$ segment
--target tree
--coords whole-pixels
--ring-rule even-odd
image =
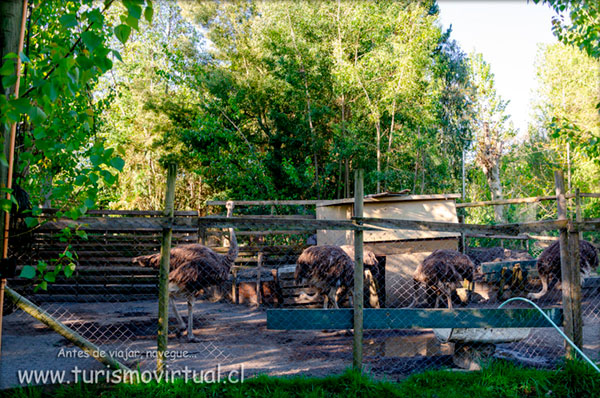
[[[113,67],[113,59],[120,59],[120,54],[107,45],[113,34],[121,42],[126,42],[132,29],[137,29],[141,16],[151,21],[153,9],[150,1],[138,0],[123,1],[119,14],[120,23],[113,27],[106,19],[106,13],[115,2],[111,0],[98,4],[92,0],[67,1],[32,1],[27,47],[24,52],[3,54],[0,70],[4,92],[0,97],[0,124],[5,132],[14,123],[19,123],[17,179],[30,194],[37,207],[47,201],[60,208],[58,215],[78,218],[96,203],[97,194],[102,185],[112,185],[115,181],[115,174],[123,168],[123,160],[97,136],[99,110],[107,105],[105,101],[95,101],[91,90],[101,76]],[[62,270],[68,277],[73,271],[72,256],[63,256],[67,263],[59,261],[51,272],[42,261],[37,268],[29,266],[24,268],[21,276],[32,278],[38,273],[42,279],[39,284],[42,288]],[[23,60],[25,72],[18,97],[9,94],[16,81],[16,58]],[[2,5],[0,18],[4,24],[7,8]],[[67,229],[63,231],[68,242],[73,234]],[[29,217],[27,225],[31,226],[38,221]]]
[[[481,54],[475,53],[470,56],[471,79],[475,89],[474,106],[475,113],[473,121],[477,137],[476,148],[476,160],[485,175],[490,192],[492,200],[498,200],[503,199],[503,189],[500,174],[501,163],[505,142],[514,135],[514,130],[509,120],[509,116],[506,112],[507,101],[502,100],[496,91],[494,77],[489,64],[484,61]],[[499,205],[494,207],[495,222],[504,222],[503,207]]]
[[[536,3],[544,3],[550,5],[556,12],[558,16],[552,17],[553,31],[559,40],[565,44],[573,45],[584,51],[591,57],[596,59],[600,58],[600,3],[595,0],[532,0]]]

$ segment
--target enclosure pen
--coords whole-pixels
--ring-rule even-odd
[[[557,366],[562,356],[574,357],[538,311],[511,302],[511,308],[496,309],[503,300],[539,290],[540,276],[534,256],[563,234],[558,257],[563,282],[560,290],[551,288],[537,302],[551,321],[563,326],[566,335],[593,360],[599,359],[593,348],[598,339],[600,277],[584,275],[579,283],[579,231],[587,238],[600,230],[600,220],[581,217],[582,199],[596,200],[595,194],[581,194],[575,197],[574,221],[569,218],[568,203],[557,172],[557,195],[504,204],[510,206],[556,200],[559,218],[490,225],[458,221],[455,197],[396,195],[363,196],[361,174],[357,171],[354,199],[308,204],[304,201],[234,201],[242,215],[227,218],[217,211],[221,202],[213,202],[213,214],[200,217],[198,211],[173,211],[172,198],[176,169],[170,168],[164,212],[93,210],[77,220],[58,218],[52,210],[44,211],[41,225],[33,233],[33,249],[19,253],[18,268],[55,257],[63,245],[57,233],[67,227],[87,233],[87,238],[74,237],[71,243],[79,257],[72,277],[59,275],[44,291],[21,277],[8,280],[12,289],[64,326],[103,351],[125,354],[120,365],[143,370],[182,370],[189,367],[205,370],[219,364],[221,373],[243,367],[247,375],[304,373],[323,376],[350,366],[383,375],[406,375],[417,371],[453,366],[471,369],[495,355],[540,368]],[[191,327],[199,341],[184,342],[169,325],[168,290],[168,236],[176,246],[202,241],[217,256],[230,252],[222,228],[235,228],[240,250],[228,276],[221,285],[200,289]],[[323,245],[323,241],[353,248],[352,303],[340,300],[340,309],[322,309],[323,300],[308,283],[294,281],[293,275],[301,252],[311,245]],[[435,283],[424,288],[412,286],[416,267],[435,250],[465,250],[468,257],[479,253],[473,283],[460,285],[441,301]],[[66,342],[53,340],[47,326],[27,319],[20,307],[5,318],[9,338],[3,358],[33,357],[32,349],[42,357],[34,366],[47,366]],[[135,265],[134,257],[163,254],[161,272]],[[363,264],[367,250],[377,261],[370,265],[369,294],[374,300],[366,300]],[[316,214],[306,214],[305,206],[317,205]],[[447,219],[431,217],[435,212],[447,212]],[[488,242],[504,241],[503,247],[491,246]],[[269,213],[255,215],[253,206]],[[330,290],[341,288],[333,281]],[[377,241],[379,235],[393,239]],[[407,308],[415,300],[415,308]]]

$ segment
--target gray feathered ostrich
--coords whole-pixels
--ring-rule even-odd
[[[549,289],[555,285],[558,280],[562,280],[561,273],[560,242],[556,240],[539,255],[536,265],[540,279],[542,283],[542,290],[537,293],[529,293],[527,298],[535,299],[539,299],[545,295]],[[596,269],[599,263],[598,256],[596,249],[590,242],[581,239],[579,243],[580,251],[580,270],[582,278],[588,276],[592,270]]]
[[[193,334],[193,306],[196,298],[202,290],[215,285],[220,285],[228,279],[231,268],[238,254],[238,248],[236,236],[233,228],[229,228],[230,238],[230,246],[227,255],[218,254],[211,249],[200,244],[192,244],[180,245],[171,249],[169,283],[170,305],[179,323],[180,328],[177,335],[181,335],[186,326],[175,305],[174,297],[187,299],[188,311],[187,336],[190,342],[197,341]],[[133,263],[148,267],[159,268],[160,260],[160,253],[150,255],[140,256],[133,259]],[[230,200],[227,204],[227,218],[232,216],[234,205]]]
[[[469,257],[455,250],[444,250],[440,249],[435,251],[425,258],[415,271],[413,278],[415,293],[413,301],[409,307],[414,307],[417,303],[419,286],[423,287],[428,297],[431,291],[436,295],[436,299],[434,307],[438,307],[441,297],[446,296],[448,308],[452,310],[452,292],[456,290],[466,278],[469,282],[473,281],[475,274],[475,266]]]
[[[341,247],[329,245],[311,246],[304,250],[297,260],[294,278],[297,284],[305,284],[316,289],[318,294],[324,297],[324,308],[327,308],[330,301],[334,308],[339,308],[339,304],[348,294],[352,295],[352,291],[354,279],[354,248],[350,246]],[[365,283],[365,287],[369,284],[370,302],[372,306],[379,308],[376,288],[371,272],[366,268],[378,263],[373,253],[365,251],[365,274],[371,276]]]

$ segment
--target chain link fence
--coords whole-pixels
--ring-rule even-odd
[[[327,323],[315,322],[315,316],[303,317],[303,312],[289,312],[286,328],[267,328],[267,309],[313,309],[336,306],[351,309],[353,279],[342,272],[319,281],[295,276],[299,256],[310,246],[354,246],[353,229],[345,229],[353,207],[351,200],[318,205],[315,213],[304,206],[236,207],[233,217],[224,217],[224,208],[216,204],[213,216],[198,218],[197,212],[177,212],[174,219],[170,287],[176,312],[171,306],[167,363],[169,369],[203,371],[205,380],[235,370],[243,371],[246,377],[260,373],[275,375],[305,374],[321,376],[341,372],[353,364],[353,334],[351,317],[347,312],[327,310]],[[409,200],[398,198],[367,200],[364,215],[382,218],[412,219],[454,223],[443,230],[376,224],[364,232],[365,286],[365,327],[362,346],[364,367],[374,374],[397,378],[422,370],[451,367],[473,368],[493,356],[536,367],[554,367],[565,354],[563,340],[546,322],[535,316],[521,328],[497,328],[503,322],[523,324],[523,319],[498,320],[507,313],[491,311],[507,298],[537,293],[542,289],[534,260],[555,240],[559,230],[550,228],[537,235],[526,235],[517,230],[487,235],[457,223],[454,199],[434,196]],[[65,234],[66,221],[52,219],[13,245],[18,256],[18,269],[44,261],[50,269],[69,245],[76,265],[69,278],[62,271],[41,290],[31,280],[17,277],[8,281],[8,285],[76,332],[131,368],[150,371],[156,369],[157,295],[158,273],[156,263],[141,264],[133,259],[160,253],[163,220],[160,212],[98,212],[81,221],[67,238]],[[18,370],[101,369],[102,365],[23,311],[7,305],[5,309],[2,348],[2,388],[19,384]],[[600,361],[600,295],[595,272],[584,280],[582,292],[583,350]],[[546,309],[562,309],[562,298],[559,284],[536,302]],[[453,255],[434,266],[431,278],[416,278],[439,249]],[[368,308],[389,309],[387,318],[372,320],[368,314]],[[583,239],[598,243],[595,232],[583,232]],[[188,302],[194,296],[190,337]],[[514,303],[510,309],[530,308],[524,303]],[[436,216],[449,210],[451,219]],[[235,240],[226,228],[234,226]],[[342,262],[354,258],[351,250]],[[472,273],[460,268],[472,264]],[[211,250],[197,248],[200,243]],[[444,310],[450,303],[454,311]]]

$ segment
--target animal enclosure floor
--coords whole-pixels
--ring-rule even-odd
[[[214,370],[220,364],[221,374],[243,367],[246,377],[261,373],[272,375],[287,375],[300,374],[318,376],[340,373],[352,364],[352,331],[278,331],[266,329],[266,314],[265,310],[223,302],[198,301],[194,307],[194,332],[198,342],[188,342],[185,335],[179,338],[175,334],[175,318],[170,319],[169,350],[169,370],[187,369],[206,372]],[[41,305],[44,309],[110,354],[131,367],[143,370],[154,370],[156,366],[157,301],[136,301],[115,303],[62,303]],[[79,358],[81,350],[20,310],[4,318],[0,380],[0,388],[18,385],[17,372],[25,370],[65,370],[67,380],[73,380],[72,369],[103,369],[103,365],[91,358]],[[451,353],[430,346],[436,342],[431,331],[398,330],[394,331],[376,331],[366,330],[365,335],[365,365],[373,373],[390,377],[402,377],[410,372],[452,366]],[[520,359],[531,357],[549,357],[549,361],[534,362],[530,364],[543,366],[557,359],[563,352],[555,349],[563,345],[556,331],[549,329],[536,329],[526,341],[505,347],[499,347],[498,355]],[[596,317],[584,330],[586,351],[599,353],[600,344],[600,326]],[[178,310],[187,322],[187,308],[184,302],[178,302]]]

